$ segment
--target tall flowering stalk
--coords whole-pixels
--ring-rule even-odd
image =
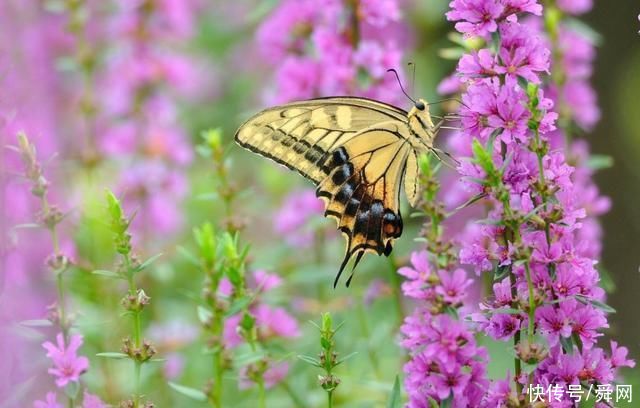
[[[35,320],[22,322],[24,325],[37,327],[55,325],[59,331],[56,337],[56,344],[46,340],[42,345],[53,365],[48,371],[55,379],[55,385],[66,393],[68,407],[74,407],[81,399],[84,407],[89,408],[97,408],[105,406],[99,398],[88,393],[85,388],[84,397],[79,397],[81,388],[80,376],[89,369],[89,361],[87,357],[78,355],[78,351],[83,343],[83,335],[72,333],[73,319],[67,309],[67,299],[63,276],[72,264],[61,248],[59,233],[59,225],[65,216],[59,209],[48,200],[49,183],[38,160],[35,147],[22,131],[18,135],[18,145],[17,150],[20,154],[25,167],[25,176],[31,184],[31,193],[40,200],[41,208],[38,223],[49,231],[53,252],[47,261],[47,265],[55,277],[58,297],[55,306],[50,307],[50,313],[47,321]],[[56,392],[49,392],[46,398],[49,404],[53,404],[56,398]],[[45,404],[40,401],[36,401],[34,405]]]
[[[320,339],[321,351],[318,355],[318,358],[302,355],[298,357],[302,360],[324,371],[324,375],[319,375],[318,380],[321,387],[327,394],[327,408],[333,408],[333,394],[341,382],[334,372],[335,368],[357,353],[352,353],[339,359],[339,354],[336,350],[335,336],[339,329],[342,327],[343,323],[334,328],[331,313],[323,313],[320,325],[310,322],[320,331]]]
[[[493,293],[474,317],[480,332],[498,340],[513,340],[515,354],[513,383],[496,382],[484,400],[487,406],[506,404],[512,399],[525,400],[524,391],[537,386],[559,385],[565,391],[559,404],[571,402],[568,386],[581,385],[586,388],[613,382],[617,367],[633,363],[616,359],[617,345],[613,343],[610,355],[597,345],[597,339],[608,325],[603,290],[598,286],[599,278],[592,253],[586,252],[579,242],[585,210],[578,198],[582,193],[574,181],[576,169],[568,163],[564,150],[557,147],[554,136],[558,115],[552,111],[555,102],[545,95],[544,88],[551,67],[550,52],[535,19],[525,20],[526,15],[540,16],[544,9],[534,1],[465,1],[453,0],[446,17],[456,22],[456,29],[469,38],[473,37],[480,45],[462,56],[456,72],[465,87],[460,110],[462,131],[455,136],[454,149],[462,161],[459,170],[469,196],[480,197],[489,210],[482,226],[470,225],[461,236],[460,262],[474,267],[477,273],[492,273],[494,281]]]
[[[143,338],[142,321],[142,311],[150,303],[150,298],[143,289],[139,288],[136,282],[136,275],[152,263],[159,255],[152,257],[141,263],[133,251],[129,229],[133,217],[126,217],[119,200],[109,190],[106,195],[107,207],[107,214],[116,252],[120,258],[116,271],[93,271],[98,275],[125,280],[128,285],[128,290],[121,302],[126,314],[131,316],[132,322],[132,336],[122,340],[122,353],[101,353],[100,356],[119,358],[127,357],[132,360],[134,368],[134,393],[133,398],[122,402],[120,406],[127,408],[154,407],[150,401],[142,401],[141,386],[141,371],[143,364],[147,363],[156,353],[156,349],[151,342]]]
[[[435,403],[439,405],[448,403],[455,407],[468,406],[481,399],[488,382],[486,375],[487,351],[477,345],[472,332],[460,319],[460,314],[464,312],[463,302],[467,295],[467,289],[473,281],[467,278],[466,272],[457,266],[457,257],[451,242],[444,237],[444,229],[442,223],[446,216],[444,207],[437,197],[440,186],[437,177],[439,165],[432,168],[433,163],[427,155],[420,158],[421,180],[424,191],[419,207],[426,220],[421,235],[427,246],[425,250],[414,252],[411,257],[411,266],[400,268],[398,272],[407,279],[401,284],[404,295],[415,300],[417,305],[412,315],[406,317],[400,329],[403,336],[401,344],[409,352],[410,361],[405,364],[405,385],[409,398],[409,407],[425,407]]]

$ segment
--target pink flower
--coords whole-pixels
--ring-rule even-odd
[[[432,297],[433,293],[429,288],[427,283],[431,273],[428,258],[428,253],[425,251],[418,251],[411,254],[411,267],[401,267],[398,271],[399,274],[405,276],[408,280],[402,283],[402,289],[405,296],[421,299],[427,299]]]
[[[613,368],[623,367],[625,366],[631,368],[635,367],[635,361],[627,359],[628,351],[627,347],[618,347],[618,343],[614,341],[610,341],[611,349],[611,364]]]
[[[274,216],[274,229],[278,234],[282,235],[289,244],[293,246],[305,248],[311,245],[313,241],[313,234],[308,225],[309,221],[315,216],[324,214],[324,205],[321,200],[317,198],[313,190],[304,190],[291,193],[285,200],[283,206]]]
[[[473,282],[473,280],[467,278],[466,272],[462,269],[457,269],[450,273],[444,270],[439,270],[438,275],[440,278],[440,283],[436,288],[436,292],[443,297],[444,301],[454,305],[462,302],[462,301],[466,295],[466,290]]]
[[[485,36],[497,30],[498,26],[496,21],[501,17],[505,7],[499,1],[495,0],[488,1],[484,0],[453,0],[450,4],[451,11],[446,13],[447,19],[451,21],[462,21],[455,24],[456,29],[468,36]]]
[[[61,332],[56,336],[57,342],[57,346],[47,341],[42,345],[47,351],[47,356],[54,362],[54,367],[47,371],[56,378],[56,385],[61,388],[65,386],[70,382],[78,382],[81,375],[88,370],[89,362],[87,358],[83,356],[77,356],[77,352],[83,342],[83,337],[80,335],[71,335],[69,345],[65,347],[65,341]]]
[[[263,374],[264,385],[266,389],[272,388],[281,382],[287,376],[289,369],[289,365],[285,362],[280,362],[278,363],[269,361],[267,370]],[[240,369],[239,378],[240,376],[239,387],[241,390],[249,388],[256,384],[247,376],[247,371],[249,370],[249,366],[245,366]]]
[[[107,408],[110,407],[106,404],[97,396],[89,393],[85,390],[83,397],[82,408]]]
[[[45,401],[35,401],[33,406],[35,407],[33,408],[64,408],[63,405],[58,403],[56,398],[56,394],[53,392],[47,392]]]

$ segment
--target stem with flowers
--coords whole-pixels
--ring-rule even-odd
[[[128,230],[133,217],[126,217],[119,201],[112,192],[107,191],[106,197],[107,205],[107,213],[116,251],[120,257],[120,263],[116,272],[106,271],[93,271],[97,274],[126,280],[128,284],[128,291],[121,303],[127,314],[132,315],[132,333],[133,341],[130,337],[124,338],[122,349],[123,355],[115,352],[115,357],[127,356],[134,364],[134,392],[133,399],[123,402],[124,406],[135,408],[153,406],[151,402],[147,401],[143,403],[141,399],[141,386],[140,381],[142,365],[150,360],[156,353],[155,347],[147,340],[142,339],[141,314],[144,307],[148,305],[150,300],[143,289],[138,288],[135,279],[136,274],[148,267],[159,255],[152,257],[141,263],[133,253],[131,242],[131,236]],[[106,357],[113,356],[113,353],[100,353]]]
[[[17,135],[18,145],[16,149],[19,153],[25,166],[25,176],[31,184],[31,193],[40,200],[41,208],[38,224],[48,230],[53,248],[53,252],[47,261],[47,265],[54,275],[56,280],[57,301],[56,306],[56,314],[51,319],[53,323],[57,323],[62,333],[63,345],[70,342],[70,330],[72,322],[67,313],[63,275],[70,265],[69,260],[60,250],[58,231],[58,226],[65,216],[56,206],[49,203],[47,196],[49,182],[44,176],[42,168],[37,158],[36,147],[30,141],[25,133],[21,132]],[[73,381],[68,388],[67,397],[67,405],[71,408],[75,407],[75,399],[78,394],[79,388],[74,386],[78,383]]]
[[[584,176],[584,170],[570,166],[562,149],[553,150],[563,133],[556,131],[557,114],[553,112],[554,100],[544,96],[555,80],[563,81],[570,76],[556,73],[564,69],[558,64],[551,65],[550,53],[539,25],[521,23],[525,17],[534,21],[543,14],[543,7],[534,1],[516,2],[510,0],[469,2],[453,0],[447,16],[465,37],[474,39],[459,61],[457,71],[464,89],[460,111],[462,128],[456,140],[457,155],[463,160],[459,168],[465,188],[482,196],[489,210],[482,226],[468,226],[461,236],[460,262],[474,266],[477,272],[494,270],[493,296],[481,306],[481,312],[474,316],[478,329],[497,340],[513,339],[516,353],[514,378],[515,394],[510,391],[509,378],[494,382],[484,398],[488,407],[503,404],[525,404],[524,386],[580,383],[585,387],[613,381],[617,367],[634,363],[615,356],[617,344],[612,343],[611,357],[595,344],[601,330],[608,326],[605,314],[612,310],[602,302],[604,291],[598,287],[599,275],[593,264],[598,254],[577,244],[582,240],[581,221],[587,216],[581,191],[594,183]],[[558,10],[552,5],[546,23],[553,41],[558,41],[560,31],[555,25]],[[527,340],[521,339],[526,319]],[[484,13],[484,19],[478,20],[473,16]],[[572,151],[565,138],[565,150]],[[552,76],[544,76],[551,68]]]

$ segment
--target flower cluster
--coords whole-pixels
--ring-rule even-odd
[[[192,36],[197,10],[197,1],[154,0],[150,1],[120,1],[107,29],[111,49],[102,72],[97,81],[104,94],[102,98],[101,115],[107,124],[99,137],[98,143],[101,154],[127,165],[127,171],[122,174],[118,188],[141,214],[134,223],[134,227],[146,229],[152,227],[155,233],[166,233],[175,231],[183,224],[180,203],[188,190],[183,168],[192,161],[192,149],[185,131],[178,123],[179,110],[177,104],[181,97],[195,97],[201,80],[197,63],[174,45]]]
[[[399,2],[395,0],[354,2],[343,0],[331,0],[320,2],[309,0],[286,0],[261,24],[257,36],[257,45],[265,60],[278,67],[275,76],[275,87],[268,91],[268,103],[278,103],[321,96],[344,95],[356,95],[365,96],[393,103],[399,101],[399,93],[394,77],[386,73],[387,68],[400,68],[402,56],[402,47],[407,41],[407,36],[399,24],[401,17]]]
[[[531,376],[522,373],[520,361],[515,363],[516,395],[521,393],[524,384],[557,384],[562,377],[590,384],[612,381],[617,366],[634,364],[623,357],[616,364],[596,343],[607,323],[603,289],[598,286],[599,276],[596,266],[599,248],[581,244],[587,235],[593,240],[593,234],[585,234],[583,221],[587,215],[585,196],[592,204],[591,216],[606,210],[606,199],[600,199],[587,169],[568,164],[573,148],[565,149],[555,107],[570,106],[570,118],[585,127],[593,123],[592,109],[570,104],[571,97],[559,98],[555,82],[547,86],[549,70],[565,73],[566,77],[585,78],[592,53],[584,44],[564,53],[560,61],[552,61],[547,39],[535,17],[526,19],[516,13],[542,14],[543,8],[534,1],[454,1],[447,18],[456,21],[456,29],[467,36],[474,36],[487,46],[469,52],[460,59],[456,72],[465,88],[460,109],[462,131],[454,137],[453,150],[463,160],[459,168],[468,197],[481,197],[489,208],[485,222],[468,226],[460,236],[460,263],[472,266],[479,273],[492,273],[494,277],[493,293],[474,317],[480,331],[497,340],[515,340],[517,359],[536,366]],[[486,404],[507,403],[512,394],[498,390],[505,387],[505,382],[496,382]],[[587,155],[583,144],[578,144],[578,153],[578,157]],[[558,46],[577,39],[564,35]],[[594,100],[583,95],[574,99],[581,102]],[[626,349],[615,346],[613,352],[625,354]],[[545,340],[546,346],[534,343],[539,336]],[[573,378],[562,370],[577,370]],[[522,333],[528,333],[527,341],[521,338]],[[503,395],[502,401],[496,401],[496,395]]]
[[[477,345],[473,334],[463,322],[459,321],[447,314],[461,306],[472,280],[467,279],[465,270],[457,269],[452,272],[442,269],[435,271],[429,265],[429,255],[425,250],[412,253],[411,260],[412,266],[400,268],[398,272],[407,278],[402,287],[405,296],[416,299],[420,302],[412,315],[406,318],[401,328],[403,339],[400,344],[410,352],[411,360],[403,367],[406,374],[405,385],[409,398],[409,407],[427,407],[429,398],[439,401],[451,400],[454,408],[468,406],[473,402],[480,400],[487,385],[486,374],[487,353],[485,349]]]

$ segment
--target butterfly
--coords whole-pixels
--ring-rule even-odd
[[[414,105],[409,112],[388,104],[367,98],[340,96],[299,101],[265,109],[247,120],[236,132],[235,141],[241,146],[298,172],[316,184],[316,195],[324,201],[326,217],[333,218],[346,241],[346,253],[334,282],[334,288],[349,260],[355,256],[354,269],[366,252],[387,256],[392,252],[394,240],[402,235],[403,223],[400,211],[400,194],[402,185],[410,206],[415,207],[419,199],[418,177],[419,173],[418,158],[422,152],[437,152],[432,143],[442,123],[434,124],[428,105],[423,99],[414,100]],[[345,284],[349,287],[353,275],[353,271]]]

